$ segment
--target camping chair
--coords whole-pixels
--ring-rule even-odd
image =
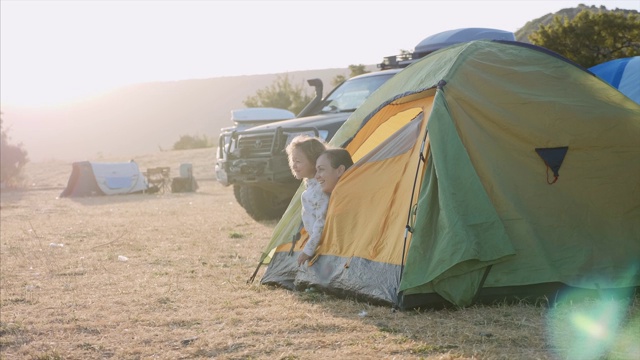
[[[171,189],[170,167],[158,167],[154,168],[147,168],[145,175],[147,177],[148,183],[150,188],[154,188],[163,193]]]

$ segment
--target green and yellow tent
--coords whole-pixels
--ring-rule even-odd
[[[274,231],[272,238],[262,255],[259,263],[269,265],[260,282],[294,288],[313,287],[330,293],[406,308],[444,305],[467,306],[475,302],[517,297],[555,296],[568,289],[587,291],[632,291],[640,285],[640,106],[583,68],[542,48],[515,42],[472,41],[435,52],[394,76],[369,98],[343,125],[330,143],[347,148],[357,163],[344,174],[331,197],[326,225],[316,257],[310,266],[297,267],[295,262],[306,236],[294,243],[300,222],[300,189]]]

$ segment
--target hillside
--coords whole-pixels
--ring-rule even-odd
[[[242,103],[248,96],[269,85],[282,73],[261,75],[241,76],[167,82],[146,83],[126,87],[82,101],[59,107],[26,108],[2,106],[2,119],[15,142],[22,142],[32,161],[37,161],[54,159],[71,161],[86,160],[99,160],[105,157],[121,156],[125,158],[171,148],[181,135],[204,135],[217,138],[220,128],[231,125],[230,110],[245,107]],[[326,85],[324,90],[329,91],[331,79],[339,74],[348,75],[348,68],[292,72],[287,74],[294,84],[303,84],[311,96],[314,90],[306,84],[306,79],[321,78]]]
[[[566,17],[569,19],[573,19],[577,14],[586,9],[595,12],[601,12],[599,11],[608,12],[613,11],[617,12],[620,11],[626,14],[638,14],[638,12],[634,10],[617,9],[607,9],[603,6],[598,7],[594,6],[588,6],[580,4],[574,8],[566,8],[554,13],[550,13],[528,22],[521,28],[515,32],[516,40],[523,42],[530,43],[528,36],[539,29],[540,25],[549,25],[555,16]]]

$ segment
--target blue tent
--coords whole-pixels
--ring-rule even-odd
[[[591,72],[617,89],[631,99],[640,104],[640,56],[624,58],[609,61],[589,68]]]

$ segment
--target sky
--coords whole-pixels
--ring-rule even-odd
[[[442,31],[466,27],[484,27],[515,31],[533,19],[581,4],[626,9],[640,10],[640,0],[596,1],[504,0],[500,1],[460,0],[402,1],[292,1],[213,1],[172,1],[76,0],[70,1],[0,0],[0,105],[26,106],[33,107],[63,104],[133,84],[258,74],[283,73],[292,71],[347,67],[351,64],[377,64],[385,56],[398,54],[402,50],[412,50],[423,38]]]

